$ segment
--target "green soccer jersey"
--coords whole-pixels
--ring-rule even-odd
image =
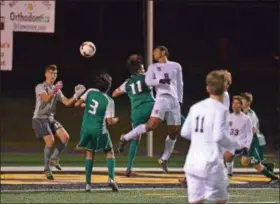
[[[81,99],[85,101],[86,106],[85,107],[82,123],[82,130],[87,131],[92,131],[96,132],[97,131],[103,134],[107,133],[109,131],[107,131],[105,119],[107,118],[111,118],[115,117],[115,107],[113,99],[108,96],[107,94],[103,93],[96,89],[91,88],[86,91],[81,97]]]
[[[137,108],[143,104],[150,102],[154,102],[154,99],[153,94],[151,89],[145,82],[145,75],[143,74],[136,74],[138,75],[133,75],[123,83],[120,87],[121,91],[127,93],[131,103],[131,108],[132,112],[137,109]]]

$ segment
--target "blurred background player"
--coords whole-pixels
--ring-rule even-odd
[[[245,114],[242,111],[242,100],[241,96],[234,96],[233,99],[232,104],[232,108],[233,112],[229,116],[228,129],[230,137],[231,137],[239,142],[239,144],[243,144],[243,147],[245,147],[249,150],[253,137],[252,126],[250,118]],[[231,149],[233,150],[226,150],[224,154],[224,159],[227,165],[227,172],[228,176],[232,177],[233,161],[234,157],[238,155],[235,155],[235,149]],[[241,161],[243,159],[244,159],[242,155]]]
[[[228,129],[227,125],[228,109],[223,104],[224,94],[227,82],[224,73],[221,71],[213,71],[208,74],[206,78],[207,90],[209,94],[209,98],[201,101],[193,105],[190,109],[189,113],[183,126],[181,132],[181,136],[192,141],[189,149],[184,168],[187,177],[188,193],[188,197],[189,203],[203,203],[205,199],[219,203],[225,203],[228,199],[228,179],[225,173],[222,155],[223,155],[224,149],[241,149],[241,145],[227,136]]]
[[[253,95],[250,93],[246,92],[241,94],[242,100],[242,109],[245,114],[248,115],[251,121],[253,129],[253,138],[247,159],[242,160],[242,165],[246,166],[250,163],[253,165],[256,170],[267,177],[271,179],[270,183],[280,182],[277,176],[273,173],[274,163],[265,163],[263,162],[264,158],[264,151],[265,139],[259,128],[259,122],[258,118],[256,114],[251,108],[251,107],[253,100]]]
[[[153,94],[151,89],[145,82],[145,69],[144,69],[142,57],[135,54],[130,56],[127,62],[127,66],[130,71],[131,77],[125,81],[122,85],[113,92],[112,96],[117,97],[127,93],[131,104],[131,115],[132,127],[134,128],[139,125],[147,123],[150,117],[154,104],[154,99]],[[139,144],[141,137],[141,135],[131,139],[128,155],[128,160],[127,169],[124,176],[131,177],[133,163],[136,156]]]
[[[45,81],[37,85],[35,89],[36,99],[36,103],[32,121],[32,127],[36,135],[37,139],[43,139],[45,143],[44,154],[44,172],[48,180],[54,180],[50,166],[51,165],[55,166],[59,170],[61,170],[61,167],[58,161],[59,156],[61,152],[65,149],[69,140],[69,135],[60,123],[54,119],[54,117],[56,110],[56,105],[59,100],[62,103],[66,106],[71,106],[80,96],[85,90],[85,87],[82,85],[77,85],[75,88],[75,93],[72,98],[69,99],[64,96],[61,90],[63,86],[62,82],[60,81],[53,85],[57,78],[57,65],[48,65],[45,70]],[[58,137],[57,146],[53,151],[53,146],[55,138],[54,136]]]
[[[158,63],[154,63],[150,65],[146,73],[145,82],[148,86],[155,87],[156,95],[155,103],[149,120],[146,124],[142,124],[137,126],[133,130],[126,134],[121,136],[120,140],[119,149],[122,152],[127,141],[140,135],[147,132],[151,131],[155,129],[159,126],[161,122],[165,120],[168,126],[168,135],[165,141],[165,146],[164,151],[162,156],[159,160],[165,172],[168,172],[167,166],[167,162],[174,148],[177,136],[180,132],[181,120],[181,110],[180,105],[183,101],[183,88],[182,69],[180,64],[176,62],[170,61],[168,59],[169,54],[167,48],[163,46],[159,46],[154,49],[153,55],[154,59]]]
[[[91,88],[87,90],[75,104],[76,107],[85,107],[84,113],[82,121],[81,130],[80,140],[76,148],[78,150],[86,150],[85,170],[86,176],[86,191],[91,191],[91,177],[93,165],[94,158],[94,154],[98,151],[103,150],[106,155],[107,159],[108,171],[108,184],[112,189],[112,191],[118,191],[118,186],[114,180],[115,174],[115,159],[110,135],[107,129],[106,124],[111,125],[117,123],[119,119],[115,117],[115,107],[113,99],[108,96],[107,93],[111,86],[112,77],[105,73],[101,73],[95,80],[95,88]]]

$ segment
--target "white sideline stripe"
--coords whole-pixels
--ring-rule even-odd
[[[1,193],[5,193],[28,192],[65,192],[86,191],[83,189],[50,189],[46,188],[44,189],[35,189],[17,190],[1,190]],[[151,191],[151,190],[155,191],[160,190],[167,191],[174,190],[172,191],[179,190],[187,190],[183,188],[123,188],[118,190],[123,191],[140,191],[138,190],[147,191]],[[276,188],[233,188],[231,189],[238,190],[248,191],[255,190],[279,190]],[[90,190],[93,191],[111,191],[109,187],[107,188],[97,188]],[[172,197],[170,196],[163,196],[166,197]],[[179,196],[175,196],[173,197],[177,197]],[[185,195],[184,197],[186,197]]]
[[[31,167],[24,166],[26,167],[20,166],[21,167],[13,166],[1,166],[1,172],[5,172],[6,171],[10,172],[25,171],[39,171],[39,172],[43,171],[44,167],[42,166],[29,166]],[[252,168],[234,168],[233,171],[235,173],[256,173],[256,170]],[[133,171],[138,172],[149,171],[158,172],[162,172],[162,169],[160,168],[133,168]],[[76,167],[66,166],[61,168],[63,168],[63,171],[79,171],[84,172],[86,168],[82,167]],[[183,169],[184,168],[169,168],[169,171],[172,172],[184,172]],[[107,167],[95,167],[94,166],[93,171],[107,171]],[[124,171],[127,169],[125,168],[115,168],[116,171]],[[275,173],[279,173],[279,168],[278,168],[274,170]],[[54,168],[53,169],[54,172],[58,171],[60,171]]]

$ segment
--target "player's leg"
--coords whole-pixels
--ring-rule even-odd
[[[45,143],[44,152],[44,172],[46,175],[47,179],[52,180],[54,179],[51,171],[49,161],[50,163],[50,157],[53,151],[54,138],[53,133],[50,127],[49,121],[46,119],[32,119],[32,127],[36,135],[36,137],[38,140],[42,140],[43,139]]]
[[[88,191],[91,191],[91,182],[92,172],[94,160],[94,155],[92,151],[92,149],[91,151],[89,147],[88,149],[86,149],[85,157],[86,155],[85,162],[85,166],[86,182],[86,189],[84,190]]]
[[[139,144],[140,142],[141,136],[137,136],[139,137],[133,138],[130,142],[130,146],[128,152],[128,160],[127,167],[126,171],[124,175],[127,177],[130,177],[132,173],[133,164],[137,153]]]
[[[234,150],[228,150],[224,152],[224,159],[227,171],[227,175],[230,177],[232,177],[233,168],[234,162]]]
[[[57,143],[53,153],[51,156],[51,161],[50,159],[51,165],[55,166],[58,170],[62,170],[60,165],[59,162],[59,157],[60,155],[64,150],[67,146],[69,139],[69,135],[65,129],[64,129],[60,123],[54,120],[51,127],[56,134],[55,134],[59,139],[59,141]]]

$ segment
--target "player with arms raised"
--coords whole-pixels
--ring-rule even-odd
[[[60,123],[54,119],[54,117],[56,110],[56,105],[58,101],[62,102],[66,106],[72,106],[75,102],[85,90],[85,87],[82,85],[77,85],[75,88],[75,92],[74,96],[70,99],[66,98],[63,94],[61,90],[63,86],[61,81],[57,82],[54,86],[57,76],[57,65],[48,65],[45,70],[45,74],[46,80],[42,83],[38,84],[35,89],[36,97],[36,103],[35,110],[33,116],[32,123],[32,127],[36,135],[37,139],[43,139],[45,143],[44,154],[44,172],[48,180],[54,180],[50,165],[54,166],[61,171],[61,167],[58,161],[59,156],[61,152],[65,149],[69,140],[69,135]],[[57,136],[59,140],[56,147],[53,152],[52,148],[54,144],[55,136]]]
[[[232,139],[227,135],[228,131],[227,122],[228,110],[223,104],[224,93],[226,86],[226,79],[223,71],[213,71],[206,76],[207,91],[210,97],[193,105],[190,109],[189,113],[183,126],[181,132],[181,136],[192,141],[189,149],[184,168],[187,177],[188,193],[188,199],[190,203],[202,203],[205,199],[219,203],[226,203],[228,196],[228,192],[227,188],[228,184],[228,179],[224,171],[223,155],[224,148],[233,149],[241,149],[242,146]]]
[[[109,186],[112,188],[112,191],[118,191],[118,186],[114,180],[115,174],[115,159],[111,140],[110,135],[105,124],[112,125],[118,122],[118,118],[115,118],[115,107],[113,99],[108,96],[107,93],[111,86],[112,77],[105,73],[101,73],[95,80],[95,89],[93,88],[88,89],[75,104],[76,107],[85,107],[82,123],[80,141],[76,147],[77,150],[86,150],[85,172],[86,174],[86,191],[91,191],[91,177],[93,165],[94,158],[94,154],[98,151],[103,150],[107,157],[108,173],[109,178],[108,181]]]
[[[181,123],[181,114],[180,105],[183,101],[183,88],[182,69],[179,63],[168,60],[168,51],[166,47],[162,46],[155,47],[153,54],[154,60],[158,62],[150,65],[147,72],[146,71],[145,83],[149,86],[155,87],[156,93],[156,97],[154,106],[149,120],[146,124],[142,124],[137,126],[133,130],[126,134],[121,136],[120,140],[119,149],[122,152],[127,141],[138,136],[155,129],[160,125],[162,121],[166,121],[168,128],[168,135],[165,141],[165,146],[163,154],[160,160],[159,160],[162,165],[163,170],[168,173],[167,166],[167,162],[174,148],[177,136],[179,135]]]
[[[234,96],[233,98],[232,107],[233,113],[230,114],[229,119],[229,126],[228,128],[230,136],[236,140],[238,140],[240,144],[241,144],[248,149],[249,149],[253,138],[252,126],[250,118],[245,114],[241,111],[242,107],[242,100],[241,96]],[[230,149],[232,150],[226,150],[224,154],[224,159],[226,163],[228,176],[232,177],[233,161],[234,157],[236,156],[235,153],[235,149]],[[241,161],[245,158],[242,155]]]

